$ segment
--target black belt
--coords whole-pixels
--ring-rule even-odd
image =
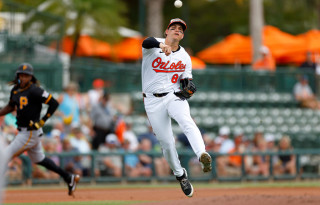
[[[156,97],[162,97],[167,95],[168,93],[169,92],[165,93],[154,93],[152,94]],[[143,93],[143,97],[146,97],[146,95],[147,94]]]
[[[30,127],[18,127],[17,129],[20,131],[25,130],[23,131],[28,130],[26,131],[36,130],[34,128]]]

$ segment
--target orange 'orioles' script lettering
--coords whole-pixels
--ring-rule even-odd
[[[182,64],[182,61],[180,61],[177,63],[172,63],[170,66],[170,61],[164,62],[161,61],[163,60],[159,57],[152,62],[152,64],[153,70],[158,73],[159,72],[169,73],[170,72],[184,72],[186,67],[186,64]]]

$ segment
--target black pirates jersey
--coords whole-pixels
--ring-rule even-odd
[[[47,103],[51,100],[52,95],[47,92],[40,87],[34,84],[31,84],[25,88],[22,89],[17,86],[14,87],[11,91],[9,105],[16,108],[17,114],[16,118],[18,127],[28,127],[31,119],[34,123],[35,122],[39,121],[42,107],[42,103]]]

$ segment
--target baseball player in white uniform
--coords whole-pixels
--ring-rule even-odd
[[[181,166],[175,146],[175,139],[173,135],[171,123],[171,118],[177,122],[188,139],[202,166],[204,172],[208,172],[212,170],[211,165],[212,160],[209,154],[206,152],[204,143],[200,131],[191,117],[189,105],[186,99],[190,98],[196,90],[194,83],[192,81],[192,70],[191,59],[183,47],[178,44],[184,38],[184,33],[187,27],[185,22],[178,18],[171,20],[165,32],[165,38],[158,38],[150,37],[144,40],[142,46],[143,55],[142,66],[142,85],[145,109],[149,120],[155,134],[162,147],[163,154],[180,184],[185,196],[192,197],[193,193],[193,188],[188,179],[186,170]]]

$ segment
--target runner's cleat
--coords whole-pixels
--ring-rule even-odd
[[[74,191],[75,193],[77,183],[80,181],[80,176],[78,175],[72,174],[71,177],[71,181],[68,185],[68,194],[69,196],[73,196],[74,198]]]
[[[176,178],[180,183],[181,188],[184,193],[186,196],[191,197],[193,196],[193,192],[194,192],[192,184],[190,182],[187,177],[187,173],[185,169],[183,167],[184,174],[180,177],[176,177]]]
[[[207,153],[206,152],[201,155],[199,160],[201,164],[203,172],[208,172],[212,170],[211,164],[212,162],[211,156]]]

